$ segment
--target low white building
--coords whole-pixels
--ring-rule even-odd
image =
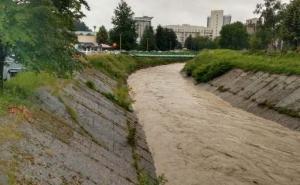
[[[106,44],[100,44],[100,46],[97,42],[97,39],[96,32],[78,31],[75,32],[78,40],[78,44],[75,45],[75,48],[79,51],[87,54],[91,54],[104,51],[107,50],[111,50],[115,49],[113,47]]]
[[[190,35],[193,37],[201,36],[206,37],[212,38],[213,30],[209,28],[207,28],[203,26],[198,26],[186,24],[182,24],[184,25],[168,25],[163,27],[170,29],[171,29],[176,33],[178,41],[184,46],[184,44],[186,40]]]

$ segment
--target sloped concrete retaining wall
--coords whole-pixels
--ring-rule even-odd
[[[200,84],[206,89],[216,94],[225,100],[229,102],[234,106],[241,108],[267,119],[275,121],[291,129],[300,131],[300,76],[291,76],[271,74],[260,72],[246,72],[239,69],[234,69],[226,74],[213,80],[206,84]]]
[[[142,169],[152,178],[156,178],[152,157],[145,139],[145,135],[134,114],[123,109],[103,96],[102,92],[111,93],[116,82],[101,73],[92,70],[89,70],[79,75],[74,82],[68,84],[57,93],[53,93],[46,88],[41,89],[37,95],[39,104],[33,116],[34,120],[28,121],[21,120],[16,126],[22,137],[13,141],[1,143],[0,158],[0,184],[9,184],[70,185],[134,185],[138,184],[137,168]],[[136,138],[137,144],[134,149],[128,142],[129,129],[136,128]],[[1,121],[1,125],[6,124],[10,124],[15,121],[16,117],[9,117]],[[96,90],[89,89],[86,85],[87,80],[95,84]],[[138,155],[138,157],[133,157],[133,155]]]

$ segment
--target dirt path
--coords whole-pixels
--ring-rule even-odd
[[[158,174],[165,174],[168,180],[168,185],[236,185],[251,184],[274,185],[300,185],[300,133],[289,130],[274,122],[269,121],[233,107],[216,96],[203,90],[198,86],[194,86],[192,82],[186,79],[179,73],[184,64],[167,65],[138,71],[129,78],[129,83],[132,88],[132,96],[136,100],[134,107],[141,123],[144,127],[149,145],[153,155]]]

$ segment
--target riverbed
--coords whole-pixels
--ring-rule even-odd
[[[200,85],[195,85],[191,80],[184,77],[180,72],[184,64],[174,64],[141,70],[131,75],[128,81],[131,88],[131,95],[135,102],[133,106],[140,122],[143,126],[149,146],[153,156],[158,176],[164,174],[168,181],[167,185],[243,185],[250,184],[277,185],[300,185],[300,133],[286,128],[274,122],[256,116],[240,109],[235,108],[215,95],[202,89]]]

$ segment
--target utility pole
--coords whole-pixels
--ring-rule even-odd
[[[147,38],[147,51],[149,51],[149,38]]]
[[[119,42],[120,46],[119,44],[120,48],[120,54],[122,51],[122,33],[120,33],[120,42],[119,40],[120,44]]]

